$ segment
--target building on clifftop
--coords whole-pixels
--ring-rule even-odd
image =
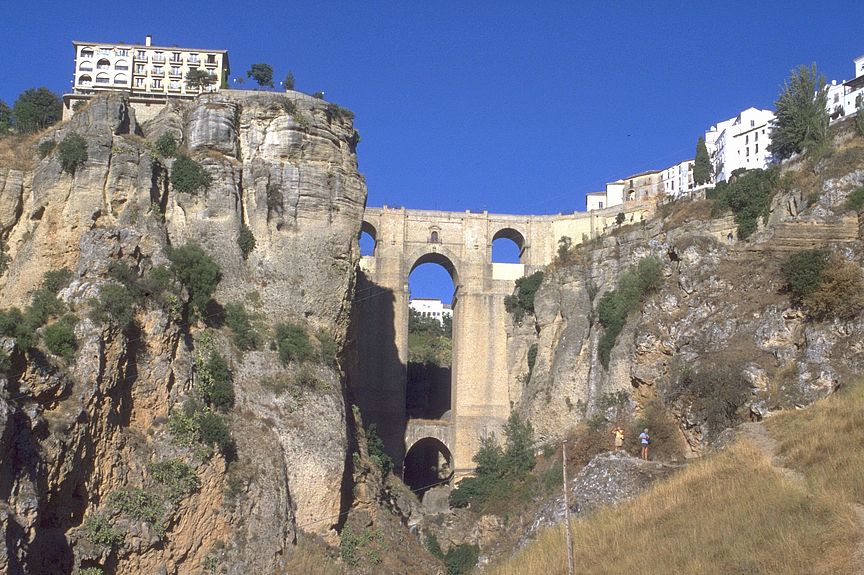
[[[191,99],[202,92],[215,92],[227,86],[227,81],[230,70],[227,50],[172,47],[152,45],[152,37],[147,35],[144,44],[118,44],[78,41],[72,41],[75,52],[72,92],[64,95],[64,120],[74,114],[75,106],[104,91],[121,91],[130,94],[130,100],[140,120],[154,116],[171,98]],[[187,83],[187,74],[192,70],[201,70],[207,73],[209,85],[201,88],[190,87]]]

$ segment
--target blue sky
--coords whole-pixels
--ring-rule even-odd
[[[852,73],[852,58],[864,53],[864,3],[602,1],[598,2],[334,2],[213,2],[115,1],[61,2],[9,0],[0,21],[0,64],[5,71],[0,98],[10,104],[24,88],[44,85],[58,92],[68,91],[73,65],[72,40],[140,42],[150,32],[157,44],[229,49],[233,76],[242,76],[253,62],[270,62],[278,79],[291,69],[303,91],[325,90],[326,98],[354,111],[362,140],[358,148],[360,168],[367,178],[370,204],[462,211],[466,209],[508,213],[557,213],[584,209],[586,192],[601,190],[606,182],[648,169],[666,167],[693,155],[696,138],[710,125],[750,106],[771,107],[788,72],[798,64],[815,62],[828,79],[848,79]]]

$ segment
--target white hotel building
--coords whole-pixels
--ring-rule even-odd
[[[74,73],[72,83],[72,93],[64,95],[64,119],[72,115],[76,102],[85,101],[101,91],[122,91],[130,94],[130,100],[138,115],[146,117],[153,115],[171,98],[191,98],[199,94],[199,90],[187,87],[185,74],[194,69],[205,70],[213,82],[202,91],[214,92],[226,86],[230,71],[227,50],[186,48],[152,45],[152,37],[147,35],[144,44],[113,44],[73,41],[75,52]],[[155,104],[154,109],[150,110],[150,104]]]
[[[409,301],[409,309],[418,313],[420,317],[429,318],[433,318],[439,321],[443,325],[443,318],[448,317],[452,318],[453,312],[451,305],[442,303],[441,299],[427,298],[416,298]]]

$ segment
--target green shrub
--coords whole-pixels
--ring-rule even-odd
[[[11,360],[6,351],[0,350],[0,375],[6,376],[11,371],[12,365]]]
[[[141,488],[134,488],[126,487],[113,492],[109,497],[109,504],[119,512],[133,519],[146,522],[155,527],[157,532],[164,533],[162,519],[165,509],[162,501],[156,494]]]
[[[325,113],[329,123],[336,119],[354,120],[354,113],[351,111],[341,107],[334,103],[329,103],[325,108]]]
[[[383,441],[378,434],[376,424],[370,424],[366,431],[367,447],[370,460],[379,468],[385,477],[393,470],[393,462],[389,455],[385,452]]]
[[[221,279],[221,272],[216,262],[205,253],[201,247],[194,243],[189,243],[177,248],[170,247],[167,253],[167,257],[171,262],[171,270],[188,291],[192,308],[201,315]]]
[[[241,225],[241,226],[237,240],[237,243],[241,251],[243,259],[246,260],[248,256],[254,249],[256,245],[256,240],[251,229],[245,224]]]
[[[615,224],[619,226],[623,224],[626,219],[626,216],[624,212],[619,212],[616,216],[615,220]]]
[[[444,560],[447,567],[447,575],[465,575],[471,573],[476,565],[479,558],[479,545],[461,544],[460,545],[451,547],[445,555]]]
[[[225,324],[231,330],[234,343],[238,349],[245,351],[257,349],[260,343],[260,337],[256,330],[252,326],[250,316],[243,303],[239,302],[230,303],[225,306]]]
[[[504,298],[505,309],[512,314],[515,322],[521,322],[525,313],[534,314],[534,301],[537,290],[541,284],[544,276],[543,271],[539,271],[529,276],[517,279],[515,283],[515,293]]]
[[[433,534],[429,534],[426,539],[425,546],[427,550],[430,554],[439,559],[444,560],[444,554],[440,546],[437,536]]]
[[[284,199],[280,188],[274,184],[268,184],[266,190],[268,214],[272,212],[280,214],[284,211]]]
[[[380,531],[376,529],[364,528],[360,531],[356,531],[349,526],[346,526],[341,533],[340,554],[344,562],[351,567],[356,567],[363,563],[380,564],[382,560],[380,554],[382,535]]]
[[[211,350],[206,360],[196,358],[197,375],[196,386],[206,404],[217,410],[224,412],[233,407],[235,400],[235,394],[231,375],[227,361],[215,350]]]
[[[85,538],[93,544],[109,548],[121,545],[123,541],[123,535],[119,532],[101,515],[90,515],[83,523]]]
[[[302,326],[289,322],[277,324],[275,329],[277,346],[279,357],[282,363],[287,365],[292,362],[304,362],[314,357],[314,350],[309,339],[306,329]]]
[[[568,236],[561,236],[558,241],[557,253],[559,261],[565,262],[569,257],[572,246],[572,239]]]
[[[535,343],[530,346],[527,353],[527,363],[529,371],[529,379],[532,372],[536,362],[536,358],[538,350],[538,345]]]
[[[25,317],[27,322],[35,329],[45,324],[50,317],[57,316],[65,311],[65,305],[57,298],[55,293],[43,287],[41,287],[34,291],[31,297],[31,303],[25,311]]]
[[[78,570],[79,575],[102,575],[105,573],[101,567],[93,566],[88,567],[83,567]]]
[[[38,151],[40,158],[45,158],[55,149],[56,145],[56,141],[52,139],[50,140],[46,140],[42,142],[38,145]]]
[[[161,157],[166,158],[174,157],[177,151],[178,147],[177,141],[173,134],[169,132],[166,132],[159,137],[154,144],[154,149]]]
[[[738,366],[710,363],[684,372],[681,377],[685,398],[689,400],[695,410],[706,422],[709,428],[702,437],[715,437],[718,433],[740,421],[738,411],[750,397],[751,393],[750,383],[742,376],[743,370]]]
[[[611,351],[618,337],[624,326],[628,315],[637,308],[644,297],[659,288],[662,282],[662,265],[656,257],[646,257],[639,261],[637,265],[627,269],[622,273],[616,288],[605,293],[598,304],[598,318],[604,330],[598,345],[598,349],[601,362],[604,367],[608,368]]]
[[[46,272],[43,276],[42,287],[55,294],[68,285],[72,278],[72,272],[67,268],[61,268],[59,269]]]
[[[318,331],[316,334],[316,338],[319,343],[319,358],[322,364],[331,366],[335,365],[338,352],[338,346],[335,340],[330,334],[324,331]]]
[[[179,459],[170,459],[159,462],[152,462],[147,464],[147,470],[154,480],[164,487],[167,499],[176,503],[184,497],[197,491],[200,486],[200,482],[193,468]]]
[[[77,322],[77,318],[70,314],[53,323],[44,328],[42,333],[44,342],[49,351],[54,355],[63,357],[67,362],[71,362],[77,349],[77,341],[74,332],[74,327]]]
[[[78,134],[73,132],[64,138],[58,147],[58,156],[63,170],[72,175],[74,175],[78,168],[82,166],[88,157],[87,152],[87,144],[83,137]]]
[[[738,238],[747,239],[758,228],[758,218],[762,216],[763,222],[767,222],[771,201],[778,183],[777,175],[775,170],[766,170],[756,169],[745,171],[741,173],[736,172],[728,182],[719,182],[714,189],[707,193],[707,198],[715,200],[713,215],[719,215],[727,210],[731,210],[738,228]]]
[[[450,504],[455,507],[463,507],[470,504],[481,509],[493,499],[505,497],[514,490],[514,486],[524,481],[535,463],[533,447],[533,429],[530,423],[521,419],[517,413],[513,412],[504,428],[505,438],[505,448],[500,446],[494,433],[480,439],[480,447],[472,459],[476,464],[474,476],[462,480],[449,496]]]
[[[864,207],[864,185],[851,193],[847,198],[844,206],[846,210],[861,212]],[[864,122],[864,109],[859,116]]]
[[[91,309],[90,316],[95,322],[100,323],[114,322],[119,327],[123,328],[131,322],[134,316],[134,300],[128,289],[124,286],[112,283],[106,283],[101,286],[99,296],[90,300]]]
[[[184,193],[194,194],[202,190],[209,188],[212,182],[212,178],[205,170],[201,164],[184,155],[179,155],[175,161],[171,170],[170,179],[175,190]]]
[[[790,255],[780,267],[786,283],[786,287],[794,302],[799,303],[818,288],[822,278],[822,274],[828,262],[828,253],[823,250],[804,250]]]
[[[30,349],[36,345],[38,338],[34,327],[21,311],[19,308],[11,308],[4,311],[0,311],[0,335],[14,338],[19,349],[26,351]]]
[[[169,415],[168,428],[179,444],[193,447],[197,444],[212,448],[217,447],[226,458],[233,455],[235,447],[227,424],[222,416],[209,410],[199,401],[192,399],[188,399],[178,408],[172,409]]]

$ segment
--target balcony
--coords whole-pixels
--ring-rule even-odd
[[[164,56],[153,55],[152,60],[155,63],[164,63],[166,60]]]

